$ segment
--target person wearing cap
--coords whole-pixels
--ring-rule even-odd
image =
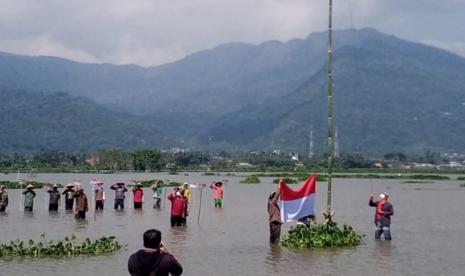
[[[0,185],[0,212],[5,212],[9,202],[8,195],[7,191],[6,190],[4,185]]]
[[[212,190],[213,195],[214,199],[214,206],[220,208],[222,207],[222,205],[224,194],[224,190],[222,186],[222,182],[220,180],[219,182],[215,182],[215,183],[210,185],[210,187]]]
[[[115,197],[114,208],[116,211],[119,207],[122,211],[124,208],[125,193],[129,190],[125,187],[125,184],[123,183],[117,183],[113,185],[112,184],[111,189],[115,191]]]
[[[103,210],[104,208],[105,195],[104,188],[104,182],[100,180],[97,180],[95,183],[94,189],[95,197],[95,210]]]
[[[137,182],[135,187],[132,192],[133,192],[134,209],[142,209],[143,199],[144,195],[143,193],[142,184],[139,182]]]
[[[84,192],[83,188],[82,187],[78,189],[74,195],[75,201],[76,199],[75,212],[75,218],[78,219],[85,219],[86,217],[86,212],[88,212],[88,202],[87,197]]]
[[[59,190],[58,192],[58,187],[55,183],[52,188],[47,190],[47,193],[49,193],[49,212],[58,211],[59,204],[61,197]]]
[[[24,210],[30,212],[34,211],[33,210],[34,198],[36,197],[36,193],[33,190],[34,186],[32,184],[28,184],[26,187],[26,191],[23,192],[24,198]]]
[[[389,197],[387,193],[384,192],[379,195],[379,200],[375,202],[373,199],[375,194],[371,193],[369,202],[369,206],[376,207],[375,215],[374,220],[376,226],[375,235],[375,240],[380,240],[382,234],[384,234],[384,240],[391,240],[392,238],[390,230],[391,218],[390,218],[394,213],[392,204],[388,200]]]
[[[71,183],[70,183],[66,185],[65,189],[62,194],[63,195],[65,196],[65,210],[67,211],[71,211],[73,210],[74,200],[74,193],[75,195],[74,185]]]

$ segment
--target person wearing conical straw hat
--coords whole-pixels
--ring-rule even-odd
[[[0,185],[0,212],[5,212],[6,208],[7,207],[9,202],[8,195],[7,191],[6,190],[4,185]]]
[[[74,196],[75,192],[74,185],[71,183],[70,183],[65,186],[65,189],[62,194],[65,196],[65,210],[68,211],[73,211],[74,200]]]
[[[23,192],[24,198],[24,210],[28,212],[32,212],[33,211],[34,199],[36,196],[36,194],[33,189],[34,189],[34,186],[32,184],[28,184],[26,187],[26,191]]]

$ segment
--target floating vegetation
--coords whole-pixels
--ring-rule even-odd
[[[459,187],[465,187],[465,183],[461,183],[463,184],[459,184]]]
[[[254,175],[250,175],[248,176],[243,180],[239,182],[241,183],[248,184],[256,184],[261,183],[261,182],[258,176]]]
[[[457,177],[458,182],[459,181],[461,181],[465,180],[465,176],[461,176]]]
[[[67,256],[90,255],[96,255],[116,252],[123,247],[116,239],[114,236],[101,237],[95,240],[92,240],[88,238],[81,242],[77,240],[76,236],[72,235],[71,237],[66,236],[63,240],[52,240],[48,241],[44,240],[37,242],[32,240],[26,241],[16,240],[0,244],[0,257],[32,257],[37,258],[51,256]]]
[[[149,180],[137,181],[142,184],[142,187],[149,188],[157,181],[161,181],[160,182],[163,188],[164,187],[177,187],[182,185],[182,183],[171,181],[165,181],[156,179],[152,180]]]
[[[288,233],[282,238],[281,243],[284,247],[301,249],[306,248],[323,248],[346,247],[355,246],[360,244],[362,240],[362,236],[355,232],[351,226],[343,225],[342,229],[337,226],[336,222],[330,222],[326,224],[320,224],[308,226],[304,225],[298,225],[290,229]]]
[[[51,187],[54,185],[50,183],[44,183],[33,181],[29,181],[21,183],[20,182],[12,181],[0,181],[0,185],[4,185],[6,189],[17,189],[24,188],[28,185],[30,184],[34,186],[34,188],[39,188],[39,189],[45,186],[46,187]],[[62,188],[64,186],[61,184],[57,184],[59,188]]]
[[[205,176],[212,176],[217,175],[217,173],[211,172],[206,172],[202,174]]]
[[[405,180],[407,181],[403,181],[400,183],[409,184],[432,184],[435,182],[431,181],[427,181],[415,180]]]
[[[293,184],[298,182],[298,180],[294,178],[286,177],[282,178],[278,178],[273,180],[273,183],[277,184],[278,182],[279,184],[280,179],[283,179],[285,183],[289,184]]]

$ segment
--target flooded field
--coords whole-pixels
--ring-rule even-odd
[[[430,184],[408,184],[395,180],[335,179],[333,186],[333,208],[338,222],[348,222],[361,233],[366,235],[363,244],[355,248],[318,251],[292,251],[278,247],[270,247],[268,242],[267,195],[277,187],[272,182],[273,178],[261,178],[262,184],[248,185],[240,184],[241,176],[205,176],[198,174],[173,176],[165,174],[113,174],[109,175],[71,174],[40,174],[30,180],[65,183],[80,179],[84,184],[94,177],[105,180],[107,198],[104,212],[95,214],[92,207],[85,222],[74,221],[73,215],[62,210],[57,215],[48,215],[45,190],[37,189],[34,214],[25,214],[19,210],[19,190],[9,190],[10,203],[7,213],[0,215],[0,240],[5,241],[13,239],[39,239],[43,232],[48,239],[59,238],[75,233],[78,237],[95,237],[105,235],[114,235],[128,247],[116,254],[108,256],[49,259],[22,259],[0,260],[0,276],[19,275],[100,275],[127,275],[127,257],[142,246],[142,233],[149,228],[159,228],[162,232],[164,241],[168,249],[182,264],[186,275],[463,275],[465,239],[465,222],[463,213],[465,193],[465,188],[460,188],[457,181],[440,181]],[[168,179],[180,182],[203,183],[226,179],[224,209],[215,209],[210,191],[204,189],[200,221],[197,225],[200,191],[195,189],[187,228],[171,229],[169,225],[169,201],[166,201],[164,210],[152,210],[150,199],[152,192],[146,188],[146,200],[142,212],[128,208],[128,198],[124,211],[113,211],[113,194],[108,185],[118,181],[141,180],[155,178]],[[377,192],[385,191],[389,193],[394,207],[392,231],[393,242],[373,241],[373,208],[368,208],[368,196],[372,189]],[[326,183],[317,183],[317,212],[324,211],[326,199]],[[0,175],[0,180],[15,180],[16,174]],[[283,233],[287,231],[290,225],[285,225]],[[90,192],[87,184],[86,193]]]

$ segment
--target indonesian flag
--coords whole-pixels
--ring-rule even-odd
[[[291,188],[281,179],[280,186],[280,199],[279,203],[281,211],[281,219],[282,223],[296,221],[301,218],[315,213],[316,187],[316,175],[315,173],[307,178],[308,179],[295,190]]]

